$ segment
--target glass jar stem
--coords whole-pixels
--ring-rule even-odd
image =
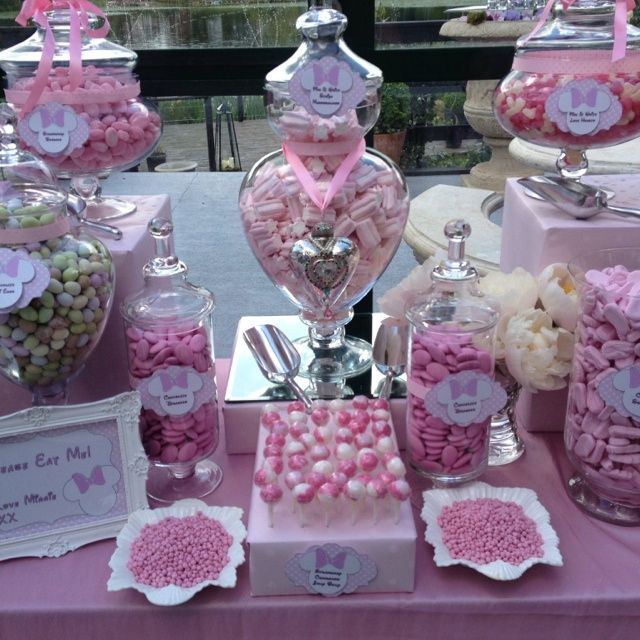
[[[32,388],[32,405],[37,406],[65,405],[68,401],[68,389],[67,382],[63,381],[47,387],[39,386]]]
[[[588,167],[588,161],[585,150],[569,149],[563,148],[556,162],[556,166],[562,178],[569,180],[579,180],[587,173]]]

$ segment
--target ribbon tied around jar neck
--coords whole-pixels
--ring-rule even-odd
[[[611,61],[615,62],[625,57],[626,52],[627,34],[626,30],[627,24],[627,13],[635,8],[635,0],[615,0],[614,24],[613,31],[614,43],[612,51]],[[537,25],[524,40],[524,44],[537,33],[545,24],[557,0],[548,0],[541,14]],[[564,10],[567,10],[577,0],[560,0]]]
[[[91,38],[105,38],[111,28],[109,22],[103,11],[88,0],[24,0],[20,13],[16,18],[16,22],[25,28],[30,18],[45,31],[42,55],[36,72],[34,85],[22,109],[22,114],[29,113],[36,105],[46,86],[53,65],[56,43],[46,12],[58,9],[68,9],[70,18],[69,49],[70,56],[69,67],[69,78],[72,89],[76,89],[82,83],[82,30]],[[97,28],[90,28],[91,13],[104,22]]]

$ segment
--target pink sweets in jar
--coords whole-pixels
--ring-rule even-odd
[[[130,385],[140,392],[142,403],[140,422],[141,439],[152,465],[147,484],[148,495],[167,503],[185,497],[201,497],[214,490],[221,480],[222,472],[216,464],[206,458],[217,448],[219,433],[211,318],[214,305],[214,295],[205,289],[191,285],[186,279],[187,267],[175,256],[172,238],[172,225],[167,219],[155,218],[149,224],[149,231],[156,241],[157,253],[144,267],[145,285],[141,291],[127,297],[121,307],[125,323]]]
[[[494,362],[493,354],[497,313],[479,294],[476,287],[478,273],[464,258],[464,242],[470,233],[470,226],[460,219],[446,224],[445,233],[449,240],[449,257],[433,270],[432,277],[434,284],[425,302],[410,309],[406,315],[411,324],[410,350],[408,371],[407,426],[407,445],[410,463],[414,469],[437,484],[454,485],[479,477],[487,467],[491,417],[506,401],[505,391],[493,380]]]
[[[409,199],[403,175],[389,159],[373,150],[365,150],[364,135],[373,127],[379,113],[378,91],[382,83],[382,71],[351,52],[341,37],[347,25],[346,17],[335,10],[314,7],[300,17],[295,25],[304,39],[294,56],[267,74],[266,85],[269,122],[281,139],[283,148],[261,159],[248,173],[241,190],[239,203],[244,231],[258,262],[277,287],[300,309],[301,319],[310,327],[308,343],[300,347],[302,358],[301,375],[314,375],[309,369],[320,362],[324,379],[341,379],[363,372],[371,365],[371,347],[363,341],[344,337],[344,325],[352,318],[352,307],[371,289],[397,250],[408,215]]]
[[[640,133],[640,30],[624,23],[614,26],[616,3],[605,0],[576,0],[571,3],[558,4],[553,19],[518,40],[512,69],[495,91],[494,111],[498,122],[512,135],[539,145],[563,148],[557,163],[560,173],[566,178],[578,178],[587,171],[586,149],[615,145],[636,138]]]
[[[565,443],[568,455],[577,472],[569,481],[569,493],[578,504],[594,515],[608,521],[624,524],[640,524],[640,261],[636,248],[598,251],[572,260],[569,266],[579,289],[581,312],[578,317],[573,368],[570,382],[565,432]]]

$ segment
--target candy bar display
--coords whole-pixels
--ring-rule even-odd
[[[408,376],[407,419],[407,445],[410,463],[415,470],[440,485],[454,485],[479,477],[487,468],[491,416],[505,405],[506,395],[502,387],[493,380],[495,327],[498,318],[497,311],[481,295],[476,287],[478,273],[464,258],[464,244],[472,229],[463,220],[453,220],[446,225],[445,234],[449,241],[448,258],[432,271],[433,285],[426,301],[409,309],[407,316],[412,326],[411,331]]]
[[[317,593],[304,578],[322,567],[325,555],[354,554],[367,582],[353,584],[366,591],[404,591],[413,589],[415,534],[409,499],[411,491],[405,478],[406,468],[399,454],[387,400],[356,396],[351,400],[316,400],[308,414],[300,400],[284,404],[265,404],[261,414],[249,523],[249,541],[251,549],[251,582],[253,595],[267,595],[304,593],[304,588]],[[335,574],[334,595],[340,594],[342,577]],[[322,550],[318,561],[316,546]],[[315,566],[310,560],[321,562]]]
[[[333,380],[361,373],[371,365],[371,347],[363,341],[344,337],[344,325],[352,318],[352,306],[368,292],[389,263],[400,242],[409,207],[405,182],[397,167],[381,154],[365,148],[363,135],[372,128],[379,112],[378,91],[383,80],[380,70],[354,55],[341,39],[347,23],[345,16],[333,10],[314,8],[300,17],[295,25],[305,40],[292,57],[267,75],[266,85],[269,121],[282,140],[282,149],[261,159],[248,173],[240,193],[240,207],[244,231],[254,254],[271,280],[300,310],[300,318],[310,327],[309,340],[299,345],[302,355],[301,375]]]
[[[580,302],[573,367],[570,383],[565,431],[565,443],[569,457],[578,473],[569,480],[569,493],[580,506],[602,519],[623,524],[640,524],[640,284],[640,263],[636,249],[609,249],[581,256],[570,263],[570,269],[579,288]]]
[[[512,135],[543,146],[562,148],[557,162],[557,167],[563,177],[577,179],[587,171],[586,149],[615,145],[636,138],[640,132],[640,30],[626,24],[626,5],[624,0],[577,0],[572,3],[558,4],[555,19],[518,41],[512,69],[496,90],[494,109],[498,121]],[[617,15],[622,10],[622,21]]]
[[[3,111],[3,122],[0,128],[0,372],[10,380],[31,390],[34,404],[55,404],[67,401],[67,383],[81,371],[85,362],[100,339],[108,318],[114,289],[115,274],[110,253],[99,240],[71,226],[66,195],[55,186],[55,180],[44,164],[29,153],[18,150],[12,122]]]
[[[160,501],[169,502],[186,497],[201,497],[213,491],[222,480],[222,471],[214,462],[205,459],[217,448],[219,436],[211,316],[214,306],[213,294],[186,281],[187,266],[175,256],[171,224],[167,219],[155,218],[149,224],[149,232],[155,240],[157,254],[144,267],[145,286],[143,290],[125,298],[121,309],[125,324],[129,369],[129,380],[132,387],[140,392],[143,406],[140,421],[141,439],[152,465],[147,484],[147,494]]]
[[[33,18],[38,28],[33,37],[0,53],[0,63],[7,76],[6,100],[18,110],[20,115],[19,131],[22,144],[45,160],[59,177],[71,178],[74,190],[89,202],[89,217],[102,218],[115,217],[133,212],[136,206],[116,199],[101,197],[97,176],[134,167],[153,150],[161,135],[161,122],[156,110],[140,98],[140,84],[133,71],[137,57],[134,52],[104,39],[110,28],[105,16],[94,6],[79,0],[73,3],[64,1],[51,3],[47,11],[24,8],[16,20],[25,25],[28,18]]]

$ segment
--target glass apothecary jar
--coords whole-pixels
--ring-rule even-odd
[[[626,5],[612,0],[577,0],[570,4],[557,3],[555,17],[533,34],[519,39],[512,69],[496,90],[494,109],[498,122],[512,135],[542,146],[562,148],[557,163],[558,170],[565,178],[579,178],[588,169],[586,149],[615,145],[636,138],[640,133],[640,30],[626,23]]]
[[[344,15],[331,9],[314,8],[300,17],[295,24],[304,41],[291,58],[266,75],[268,121],[282,140],[282,149],[264,157],[250,170],[241,188],[240,209],[244,231],[255,256],[270,279],[300,310],[301,320],[309,326],[309,338],[295,343],[302,356],[301,375],[324,380],[339,380],[362,372],[371,365],[371,346],[361,340],[345,336],[344,326],[353,316],[353,306],[370,290],[397,250],[409,211],[409,199],[403,175],[389,159],[374,150],[365,150],[364,135],[374,125],[379,113],[378,92],[382,83],[381,71],[353,53],[341,39],[348,23]]]
[[[625,525],[640,525],[640,357],[640,257],[636,248],[622,248],[598,251],[575,258],[568,265],[579,293],[580,307],[577,325],[573,366],[570,380],[564,437],[567,453],[577,473],[569,479],[568,490],[573,500],[590,514],[607,521]]]
[[[4,110],[0,127],[0,373],[16,384],[31,390],[34,405],[66,403],[68,382],[81,372],[84,364],[99,341],[108,319],[115,285],[115,274],[110,253],[102,242],[72,225],[67,210],[67,195],[55,186],[55,180],[44,164],[29,153],[18,149],[11,122]]]
[[[144,267],[144,286],[142,290],[127,297],[121,307],[125,327],[131,388],[140,392],[142,400],[140,423],[141,440],[152,464],[147,483],[147,492],[152,498],[164,502],[172,502],[179,499],[201,497],[213,491],[222,480],[222,472],[218,465],[207,459],[216,449],[219,439],[219,431],[212,321],[214,298],[212,292],[187,282],[187,266],[175,256],[172,233],[173,227],[170,220],[155,217],[149,224],[149,232],[156,242],[156,255]]]
[[[498,317],[496,309],[477,291],[478,272],[464,259],[464,243],[470,232],[470,226],[461,220],[452,220],[445,226],[445,234],[449,240],[448,258],[435,268],[432,274],[433,285],[425,301],[409,309],[406,316],[411,324],[409,357],[407,375],[407,446],[410,465],[420,474],[439,486],[453,486],[477,478],[486,470],[488,462],[491,416],[504,406],[507,397],[501,386],[494,381],[494,359],[495,329]]]
[[[0,64],[6,75],[5,98],[21,116],[18,128],[22,144],[45,160],[59,178],[72,178],[72,186],[80,196],[88,200],[88,217],[107,218],[131,213],[135,208],[133,204],[100,196],[98,176],[127,169],[141,162],[155,147],[161,135],[161,121],[156,109],[140,97],[140,83],[133,71],[138,54],[103,38],[108,31],[107,19],[85,14],[76,8],[55,8],[43,14],[46,21],[37,22],[37,31],[30,38],[0,53]]]

